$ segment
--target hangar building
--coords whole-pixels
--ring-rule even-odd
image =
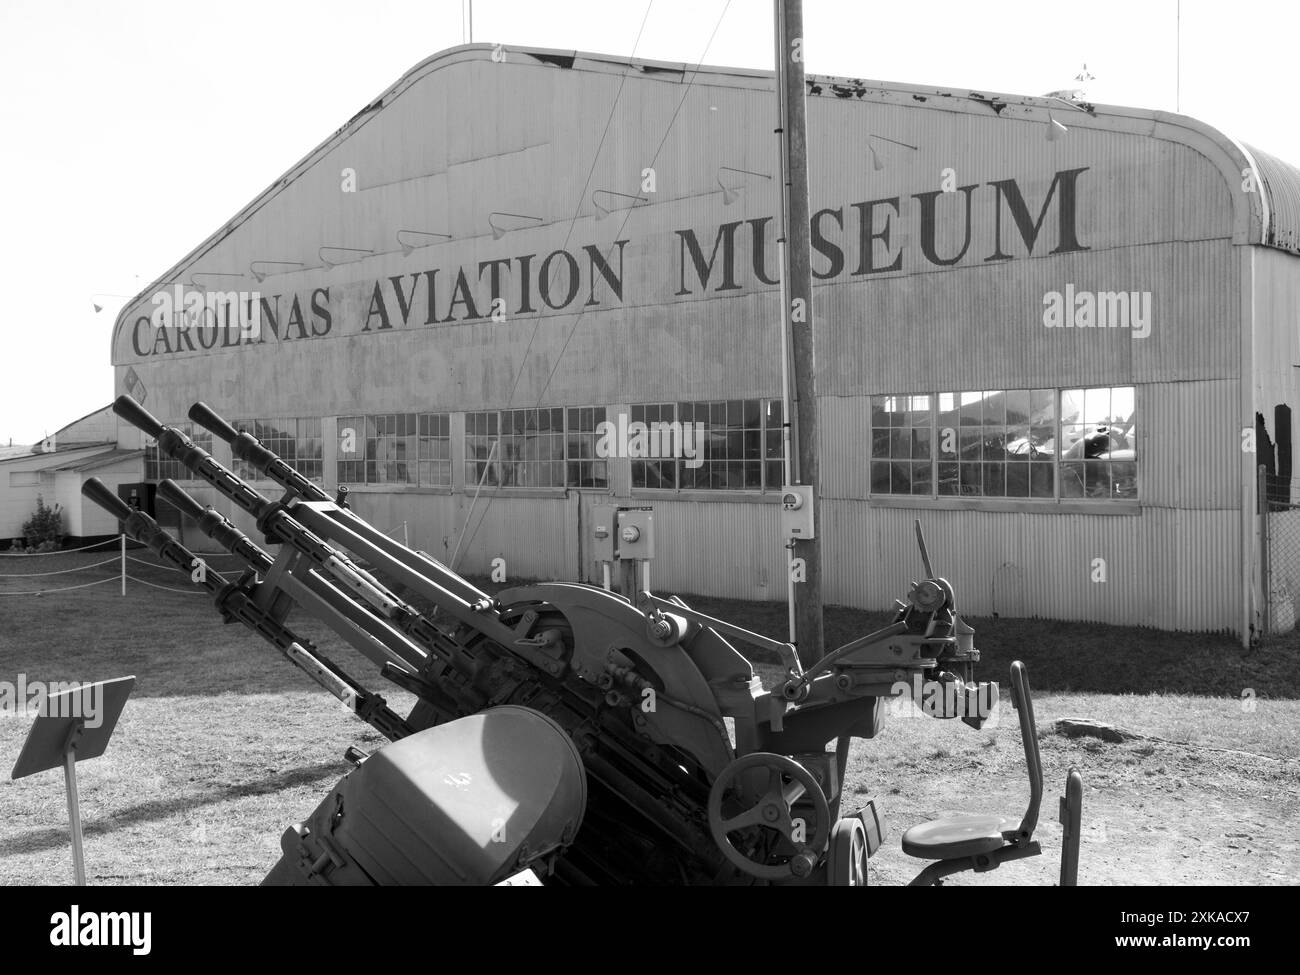
[[[597,580],[589,537],[594,506],[617,499],[655,509],[655,588],[751,599],[784,599],[785,554],[779,535],[781,395],[774,81],[770,73],[474,44],[441,52],[410,70],[124,308],[111,339],[117,386],[175,424],[199,398],[247,427],[329,489],[347,484],[355,507],[384,530],[405,525],[412,544],[473,573],[504,557],[511,576]],[[826,600],[881,609],[919,572],[911,524],[921,518],[939,571],[954,582],[963,611],[1255,634],[1269,613],[1267,598],[1300,590],[1300,567],[1262,565],[1257,467],[1289,478],[1300,294],[1300,171],[1188,117],[1081,102],[810,75],[808,109]],[[702,431],[700,450],[648,457],[637,423]],[[145,480],[183,473],[148,451]]]

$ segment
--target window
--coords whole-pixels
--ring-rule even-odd
[[[175,480],[195,480],[194,475],[179,462],[163,454],[154,441],[145,447],[145,480],[160,480],[168,478]],[[182,432],[199,447],[208,452],[212,450],[212,436],[210,432],[189,422],[169,424]]]
[[[466,413],[466,485],[545,488],[607,488],[609,483],[608,462],[599,452],[606,415],[605,407],[575,407],[571,408],[536,408]]]
[[[631,483],[634,488],[674,489],[678,487],[678,459],[670,456],[645,459],[632,459],[630,464],[631,470]],[[676,404],[672,403],[631,405],[629,431],[634,423],[644,424],[648,430],[654,426],[675,422]],[[627,456],[635,456],[629,442]],[[622,457],[623,451],[619,450],[617,454]],[[696,445],[697,451],[702,445]]]
[[[449,414],[394,413],[390,414],[339,417],[337,423],[338,448],[336,469],[339,484],[356,485],[395,484],[417,486],[450,486],[450,449]]]
[[[583,488],[607,488],[609,483],[607,459],[598,458],[596,448],[600,438],[600,425],[606,422],[606,407],[583,407],[567,409],[566,448],[566,485]]]
[[[1137,496],[1137,479],[1134,393],[1132,387],[1064,390],[1061,395],[1061,497],[1111,498]]]
[[[779,490],[782,484],[782,405],[779,400],[749,399],[632,405],[630,411],[628,454],[631,458],[632,487],[637,488],[752,491]],[[645,438],[644,447],[634,444],[639,435]]]
[[[500,417],[496,411],[466,412],[465,425],[466,484],[493,486],[500,485],[499,425]]]
[[[932,481],[931,440],[932,425],[930,396],[906,396],[902,397],[873,397],[872,423],[871,493],[892,494],[907,494],[914,493],[930,494]]]
[[[322,482],[323,473],[321,420],[317,418],[281,418],[237,421],[233,424],[239,431],[249,433],[275,454],[310,480]],[[238,476],[246,480],[263,478],[262,474],[236,457],[233,465]]]
[[[450,414],[418,414],[419,438],[418,456],[419,466],[419,482],[421,486],[451,487]]]
[[[498,450],[502,486],[527,487],[565,487],[564,449],[565,445],[564,412],[563,408],[505,410],[500,413],[500,443]]]
[[[1134,387],[1079,390],[993,390],[914,396],[880,396],[872,398],[871,490],[872,494],[1014,498],[1137,498]]]

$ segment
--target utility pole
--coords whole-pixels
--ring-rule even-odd
[[[805,54],[803,31],[802,0],[776,0],[777,89],[782,123],[781,183],[783,187],[785,232],[787,237],[783,275],[786,306],[782,312],[790,334],[794,411],[794,442],[796,455],[792,470],[794,483],[807,487],[813,508],[813,537],[792,540],[793,556],[802,576],[794,585],[796,648],[805,667],[822,657],[824,644],[820,526],[817,405],[815,372],[806,115]]]

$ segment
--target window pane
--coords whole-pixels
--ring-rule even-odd
[[[937,494],[943,496],[952,496],[960,493],[959,476],[959,465],[954,463],[939,463],[938,468],[938,475]]]
[[[872,457],[889,458],[893,461],[887,487],[882,468],[872,466],[871,493],[933,494],[931,462],[934,450],[931,431],[933,398],[928,395],[907,395],[903,396],[873,396],[871,400],[872,431],[870,452]]]
[[[870,465],[871,479],[871,494],[889,494],[891,489],[890,472],[890,464],[886,461],[872,461]]]

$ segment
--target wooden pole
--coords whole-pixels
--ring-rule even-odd
[[[813,538],[793,540],[793,556],[802,562],[802,580],[795,585],[796,649],[805,667],[822,657],[824,643],[818,459],[817,455],[818,423],[815,368],[805,90],[805,49],[803,33],[802,0],[777,0],[779,32],[778,95],[782,102],[785,122],[782,182],[785,188],[787,245],[785,249],[786,317],[791,335],[795,416],[794,423],[797,465],[794,470],[797,483],[808,487],[813,501]]]

